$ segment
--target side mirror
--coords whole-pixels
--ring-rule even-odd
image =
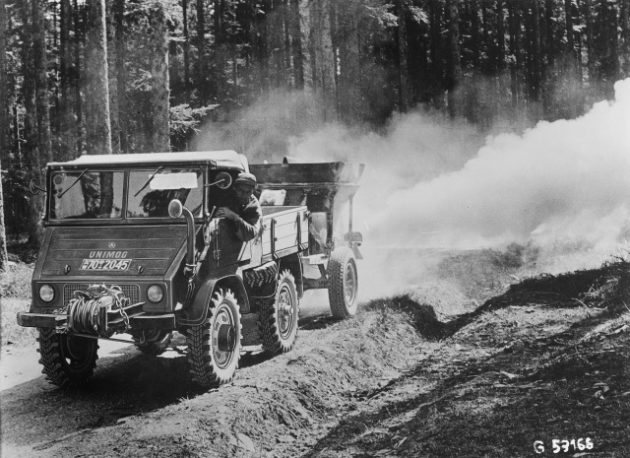
[[[220,189],[224,190],[229,188],[232,184],[233,180],[232,176],[228,172],[222,171],[217,173],[215,177],[215,181],[206,185],[206,187],[216,186]]]
[[[179,218],[182,216],[183,212],[183,206],[180,200],[176,199],[172,199],[174,200],[171,200],[168,206],[168,213],[171,218]]]

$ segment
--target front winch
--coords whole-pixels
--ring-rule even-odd
[[[96,334],[103,337],[110,337],[115,331],[127,331],[129,327],[129,318],[124,308],[129,305],[129,298],[125,297],[121,288],[116,285],[108,286],[104,285],[91,285],[85,290],[77,290],[68,304],[67,314],[68,330],[77,333]],[[109,326],[108,312],[118,311],[122,319],[120,324],[115,328]]]

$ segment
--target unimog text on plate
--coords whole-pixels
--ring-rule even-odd
[[[17,313],[19,325],[39,328],[39,346],[43,371],[54,384],[65,386],[83,383],[94,373],[99,338],[113,338],[115,334],[130,334],[141,351],[155,356],[167,348],[174,330],[186,336],[188,365],[193,381],[206,388],[232,380],[243,348],[259,345],[270,355],[289,351],[295,343],[298,327],[299,301],[307,288],[327,288],[333,316],[343,318],[354,314],[357,306],[358,280],[356,259],[360,259],[361,234],[352,231],[352,202],[363,167],[353,167],[341,162],[249,165],[244,157],[233,151],[112,155],[87,155],[68,162],[47,164],[44,239],[33,274],[31,311]],[[214,212],[229,201],[237,174],[248,171],[259,177],[256,193],[262,205],[262,230],[252,241],[242,242],[228,219],[215,217]],[[343,210],[345,222],[333,218]]]

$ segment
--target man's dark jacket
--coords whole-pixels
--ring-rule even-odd
[[[240,217],[232,222],[235,227],[235,234],[241,241],[246,242],[256,237],[261,232],[261,222],[262,214],[261,207],[256,197],[252,195],[249,201],[246,205],[242,206],[235,200],[231,206],[229,207]]]

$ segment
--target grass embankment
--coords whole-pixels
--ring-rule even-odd
[[[22,348],[26,344],[34,342],[35,336],[35,331],[30,328],[23,328],[17,325],[16,320],[16,312],[28,310],[31,294],[31,286],[30,284],[33,268],[32,264],[27,264],[20,262],[11,262],[6,272],[0,275],[0,301],[1,345],[2,351],[12,351],[13,349]]]

